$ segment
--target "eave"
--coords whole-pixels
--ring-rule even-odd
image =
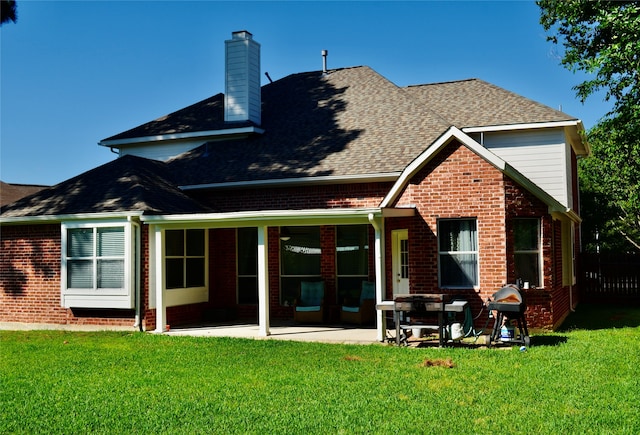
[[[288,210],[270,210],[215,213],[142,216],[141,221],[147,224],[159,225],[163,227],[175,227],[222,228],[270,226],[293,226],[367,224],[373,219],[392,217],[409,217],[415,214],[415,208],[396,208],[375,207],[371,208],[346,208],[324,209]]]
[[[48,224],[75,221],[90,221],[109,220],[139,218],[144,215],[142,211],[132,211],[130,212],[114,212],[92,213],[65,214],[55,215],[22,216],[12,217],[0,217],[0,225],[21,225]]]
[[[500,125],[495,125],[471,127],[465,127],[460,130],[468,134],[474,133],[497,132],[501,132],[519,130],[526,130],[548,128],[564,128],[566,135],[570,138],[570,143],[577,156],[585,156],[590,154],[590,148],[585,138],[583,122],[578,119],[572,119],[574,120],[531,123]]]
[[[219,140],[228,139],[232,137],[242,138],[252,134],[263,134],[265,130],[254,126],[231,128],[227,129],[203,131],[184,133],[173,133],[130,138],[109,140],[106,139],[98,142],[99,145],[111,148],[120,148],[152,142],[156,142],[182,140],[196,139],[209,140]]]

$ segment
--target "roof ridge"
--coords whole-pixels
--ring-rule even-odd
[[[413,88],[417,87],[430,86],[455,83],[470,81],[484,81],[478,78],[466,78],[468,79],[451,80],[447,81],[435,82],[419,84],[408,85],[404,87],[407,88]],[[487,83],[489,82],[484,82]]]

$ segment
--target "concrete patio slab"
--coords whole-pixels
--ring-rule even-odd
[[[257,339],[269,339],[334,343],[359,344],[371,344],[380,343],[376,338],[376,328],[361,328],[345,326],[323,325],[279,325],[270,327],[270,335],[265,337],[259,334],[259,328],[257,324],[234,324],[230,325],[200,326],[172,328],[164,334],[178,336],[219,337],[227,337]]]

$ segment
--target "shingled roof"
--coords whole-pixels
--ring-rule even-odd
[[[182,109],[110,137],[102,140],[105,142],[126,139],[154,136],[219,130],[249,126],[254,124],[249,121],[245,122],[225,123],[224,118],[224,95],[220,93]]]
[[[578,119],[564,113],[494,85],[478,79],[466,80],[410,86],[404,89],[407,93],[454,125],[459,128],[496,126],[501,125],[530,124],[550,122],[573,121]]]
[[[177,157],[167,164],[180,184],[187,185],[322,176],[347,176],[399,172],[449,127],[439,116],[418,104],[401,89],[368,67],[355,67],[328,71],[294,74],[264,86],[262,90],[262,128],[266,133],[241,140],[212,142]]]
[[[191,213],[207,211],[204,207],[183,193],[176,187],[164,163],[133,156],[124,156],[56,185],[3,207],[0,216],[6,218],[33,216],[54,216],[85,213],[126,212],[136,211],[148,214],[181,213]]]
[[[293,74],[262,87],[262,133],[233,140],[227,138],[206,143],[165,163],[132,156],[126,156],[2,208],[2,218],[29,216],[138,211],[149,214],[192,213],[209,211],[181,191],[179,186],[321,177],[363,177],[384,174],[398,174],[453,125],[459,128],[569,121],[575,118],[481,80],[474,79],[400,88],[367,66]],[[223,94],[219,94],[185,108],[109,138],[104,141],[220,130],[254,125],[250,123],[224,123]]]

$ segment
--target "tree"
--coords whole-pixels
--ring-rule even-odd
[[[586,219],[590,215],[600,221],[598,230],[601,234],[614,231],[629,243],[628,247],[640,251],[640,1],[538,0],[537,4],[541,9],[540,22],[546,30],[554,33],[546,39],[556,44],[562,44],[564,51],[561,64],[573,72],[582,71],[589,74],[589,78],[573,88],[582,102],[598,91],[605,91],[605,100],[613,102],[613,108],[588,132],[587,139],[592,149],[592,154],[580,162],[580,178],[585,205],[591,203],[599,208],[585,212]]]
[[[17,20],[17,8],[15,0],[0,0],[0,25],[1,25],[9,21],[16,22]]]

